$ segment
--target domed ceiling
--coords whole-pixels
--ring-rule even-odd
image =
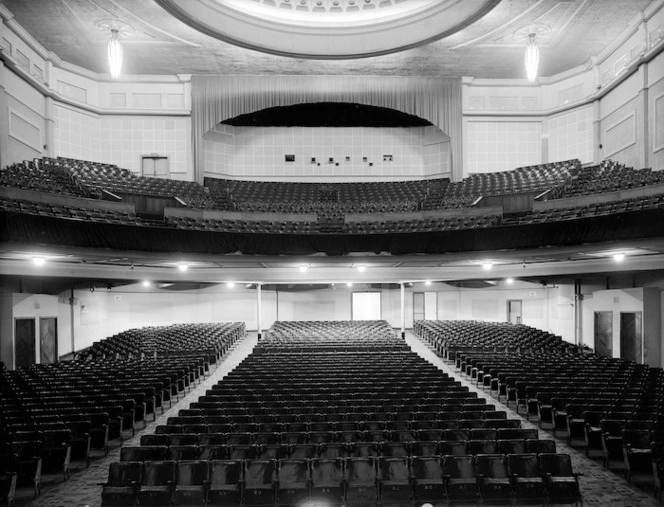
[[[343,59],[373,56],[397,52],[449,36],[481,18],[502,0],[250,0],[155,0],[166,10],[182,21],[200,32],[239,46],[279,55],[320,59]]]
[[[523,62],[524,36],[536,30],[541,51],[540,76],[549,77],[588,63],[589,59],[612,46],[649,5],[661,0],[230,0],[0,0],[5,23],[17,22],[45,48],[67,62],[103,75],[108,73],[106,57],[109,25],[121,27],[121,41],[124,47],[123,74],[160,75],[187,74],[261,75],[268,74],[431,76],[463,76],[498,79],[525,79]]]

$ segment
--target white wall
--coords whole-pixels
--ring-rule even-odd
[[[190,119],[181,117],[132,116],[124,117],[119,115],[103,116],[64,104],[56,104],[54,108],[54,123],[55,155],[71,158],[114,164],[141,174],[141,155],[157,154],[169,157],[169,172],[173,179],[193,179],[188,164],[188,148],[190,137]]]
[[[464,158],[466,166],[465,175],[482,172],[486,173],[510,170],[523,166],[534,165],[542,163],[542,138],[543,132],[541,120],[495,119],[472,118],[464,122],[465,126],[464,131],[466,151]]]
[[[449,176],[449,139],[436,127],[388,128],[353,127],[235,127],[221,124],[205,135],[205,176],[232,177],[245,179],[296,178],[300,181],[307,178],[346,181],[350,178],[363,178],[400,179]],[[295,162],[285,162],[285,155],[295,155]]]

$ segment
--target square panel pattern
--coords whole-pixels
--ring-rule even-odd
[[[141,156],[155,153],[168,156],[170,160],[170,170],[174,173],[187,173],[187,118],[151,117],[97,117],[57,105],[54,109],[55,125],[54,133],[55,141],[55,155],[59,156],[115,164],[120,167],[129,169],[137,173],[141,171]]]
[[[497,172],[511,170],[517,167],[538,164],[542,163],[542,126],[540,122],[494,121],[468,121],[466,132],[467,139],[466,173]]]
[[[569,160],[577,158],[583,163],[593,163],[593,107],[588,107],[550,118],[548,122],[549,144],[549,161]]]

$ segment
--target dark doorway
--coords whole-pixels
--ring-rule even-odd
[[[45,318],[40,318],[39,324],[40,326],[40,363],[43,364],[53,363],[57,361],[58,357],[57,330],[57,318],[53,317],[49,317]]]
[[[15,323],[15,368],[26,367],[35,364],[36,360],[35,353],[35,318],[16,318]]]
[[[613,331],[613,312],[607,311],[594,312],[594,349],[597,354],[608,357],[612,357]]]
[[[642,363],[642,316],[641,312],[626,312],[620,314],[620,331],[621,359],[638,363]]]

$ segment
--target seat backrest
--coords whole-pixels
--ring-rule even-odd
[[[347,458],[344,469],[345,469],[345,479],[349,484],[358,483],[367,483],[375,481],[376,477],[376,471],[375,458],[371,457],[367,457],[365,458]]]
[[[175,477],[175,471],[176,461],[143,461],[143,467],[141,485],[152,486],[166,485],[173,482]]]
[[[508,471],[510,475],[515,475],[519,477],[540,477],[541,475],[537,454],[509,454],[507,458]]]
[[[233,485],[238,484],[242,481],[243,475],[243,462],[239,460],[212,460],[210,464],[210,483],[216,485]]]
[[[414,479],[441,479],[443,474],[441,464],[439,458],[435,457],[414,457],[411,461],[411,469]]]
[[[448,476],[454,478],[471,478],[475,476],[474,463],[474,456],[444,456],[442,464],[443,474],[444,476]]]
[[[564,477],[569,477],[573,476],[571,460],[570,455],[558,453],[543,453],[539,455],[539,458],[540,469],[542,474],[550,474],[551,476]]]
[[[556,453],[556,440],[543,440],[529,439],[525,441],[525,453],[533,453],[537,454],[544,453]]]
[[[112,462],[109,467],[108,482],[107,480],[108,485],[114,487],[131,485],[133,483],[140,483],[142,474],[142,462]]]
[[[344,476],[343,467],[343,461],[338,459],[315,459],[311,461],[312,482],[314,485],[321,484],[340,484],[343,480]]]
[[[246,460],[245,463],[244,475],[245,479],[245,487],[250,487],[253,485],[264,485],[273,483],[275,481],[276,477],[274,461],[270,460]]]
[[[496,454],[480,454],[475,457],[475,473],[490,478],[506,478],[508,477],[506,464],[504,455]]]
[[[378,468],[380,473],[380,477],[382,481],[408,482],[410,475],[408,459],[404,457],[398,458],[387,458],[383,457],[378,459]]]
[[[277,474],[277,479],[281,487],[290,484],[299,484],[306,483],[309,479],[309,471],[308,462],[304,460],[282,459],[278,461]]]
[[[193,460],[191,461],[180,461],[177,463],[176,474],[176,483],[179,485],[203,485],[208,481],[209,475],[209,462],[202,460]]]

